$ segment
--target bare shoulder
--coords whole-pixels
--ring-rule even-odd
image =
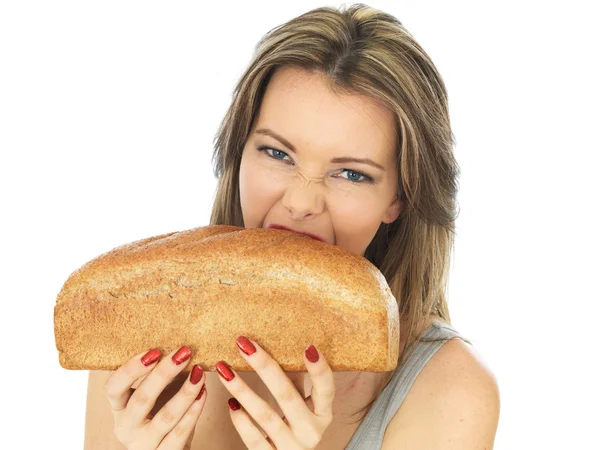
[[[485,362],[482,356],[469,344],[457,337],[445,343],[434,355],[421,372],[415,381],[402,405],[387,427],[383,442],[382,449],[392,449],[398,450],[416,448],[427,450],[459,450],[492,449],[499,420],[500,406],[499,387],[495,376]]]

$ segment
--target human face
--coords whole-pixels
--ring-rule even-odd
[[[398,177],[395,161],[396,139],[393,113],[374,101],[363,97],[331,94],[321,74],[313,74],[294,67],[283,67],[276,70],[269,82],[257,116],[243,150],[239,178],[241,206],[245,228],[266,228],[276,223],[296,231],[310,233],[320,237],[326,242],[362,256],[375,235],[381,223],[392,223],[401,212],[401,201],[397,199]],[[368,158],[382,168],[359,162],[334,162],[335,158]],[[274,138],[275,134],[284,139]]]

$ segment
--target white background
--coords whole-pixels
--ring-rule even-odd
[[[0,5],[0,161],[2,298],[3,392],[2,447],[82,449],[88,371],[68,371],[59,366],[53,331],[53,310],[56,297],[68,276],[85,262],[119,245],[146,237],[207,225],[216,184],[211,163],[214,135],[231,99],[233,89],[261,36],[272,28],[315,7],[329,5],[318,1],[272,2],[20,1]],[[449,300],[454,327],[472,340],[499,380],[502,404],[495,449],[592,448],[599,427],[596,317],[598,313],[598,214],[599,89],[597,17],[586,2],[440,2],[420,1],[374,1],[369,4],[397,16],[433,59],[448,88],[457,157],[461,167],[460,212]]]

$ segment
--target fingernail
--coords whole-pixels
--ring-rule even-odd
[[[155,348],[146,353],[141,359],[142,364],[146,366],[147,366],[153,363],[159,359],[161,355],[161,351],[160,350]]]
[[[249,340],[244,336],[239,336],[236,341],[237,344],[240,349],[241,350],[247,355],[251,355],[255,353],[256,352],[256,348],[255,347],[250,340]]]
[[[238,400],[234,398],[230,398],[228,401],[229,406],[231,409],[232,410],[237,410],[241,408],[241,406]]]
[[[194,385],[195,385],[199,382],[202,377],[203,373],[203,369],[197,364],[195,364],[191,372],[190,378],[190,382]]]
[[[200,392],[196,398],[196,400],[199,400],[205,392],[206,390],[206,385],[203,385],[203,386]]]
[[[187,346],[183,346],[173,355],[172,360],[174,363],[178,365],[187,360],[191,355],[191,349]]]
[[[319,359],[319,355],[314,345],[310,345],[305,351],[305,355],[308,360],[313,363],[316,363]]]
[[[235,376],[230,367],[223,361],[219,361],[216,365],[216,369],[221,376],[227,381],[231,381]]]

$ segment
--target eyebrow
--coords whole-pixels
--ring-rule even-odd
[[[368,158],[342,157],[338,157],[331,160],[332,163],[345,163],[352,162],[365,164],[370,165],[383,171],[386,169],[381,165]],[[267,128],[262,128],[255,131],[255,134],[260,134],[269,136],[277,140],[293,152],[296,153],[296,149],[291,143],[281,136],[275,132]]]

